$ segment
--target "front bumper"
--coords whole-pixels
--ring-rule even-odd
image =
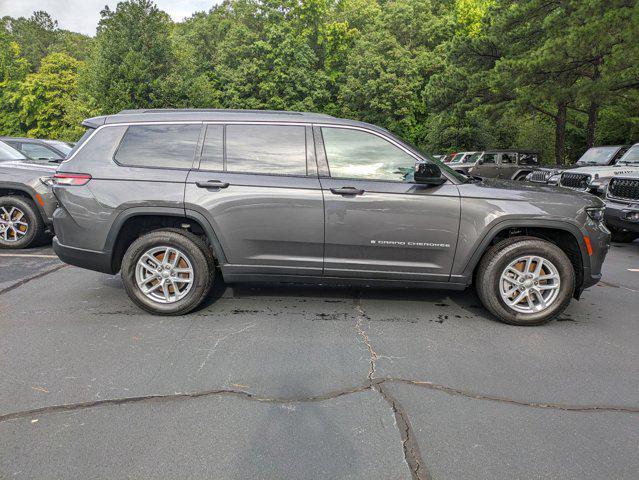
[[[605,220],[606,224],[615,229],[639,233],[639,204],[625,203],[608,200],[606,203],[605,214]]]

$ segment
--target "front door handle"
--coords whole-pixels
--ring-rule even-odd
[[[361,195],[365,193],[365,191],[361,189],[359,189],[352,187],[342,187],[338,188],[332,188],[330,189],[331,193],[338,195],[350,195],[354,196],[357,195]]]
[[[207,181],[200,181],[196,182],[196,186],[200,188],[226,188],[230,185],[229,184],[228,182],[224,182],[217,180],[211,180]]]

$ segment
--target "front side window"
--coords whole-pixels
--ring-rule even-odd
[[[200,124],[160,124],[156,125],[135,125],[129,126],[114,157],[117,162],[125,166],[188,169],[192,166],[201,126]]]
[[[485,164],[496,164],[497,154],[492,153],[488,153],[486,154],[485,154],[482,160],[482,163]]]
[[[322,132],[331,178],[345,178],[396,181],[412,181],[415,162],[415,158],[386,140],[374,134],[352,129],[328,127],[322,127]]]
[[[284,175],[307,175],[306,152],[306,130],[304,126],[275,125],[240,125],[226,125],[226,172]]]

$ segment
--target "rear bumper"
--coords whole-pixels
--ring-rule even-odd
[[[54,237],[52,242],[54,251],[59,258],[65,263],[87,269],[109,274],[117,273],[112,269],[111,259],[111,255],[104,252],[88,250],[63,245],[59,242],[57,237]]]
[[[605,218],[606,224],[616,229],[629,231],[639,233],[639,204],[620,203],[611,201],[606,201]]]

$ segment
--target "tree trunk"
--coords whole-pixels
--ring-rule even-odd
[[[561,102],[557,104],[557,114],[555,118],[555,158],[558,165],[564,165],[565,147],[566,126],[567,120],[567,102]]]
[[[596,127],[597,123],[599,107],[598,103],[593,100],[590,104],[588,110],[588,118],[586,136],[586,145],[588,149],[594,146],[595,140]]]

